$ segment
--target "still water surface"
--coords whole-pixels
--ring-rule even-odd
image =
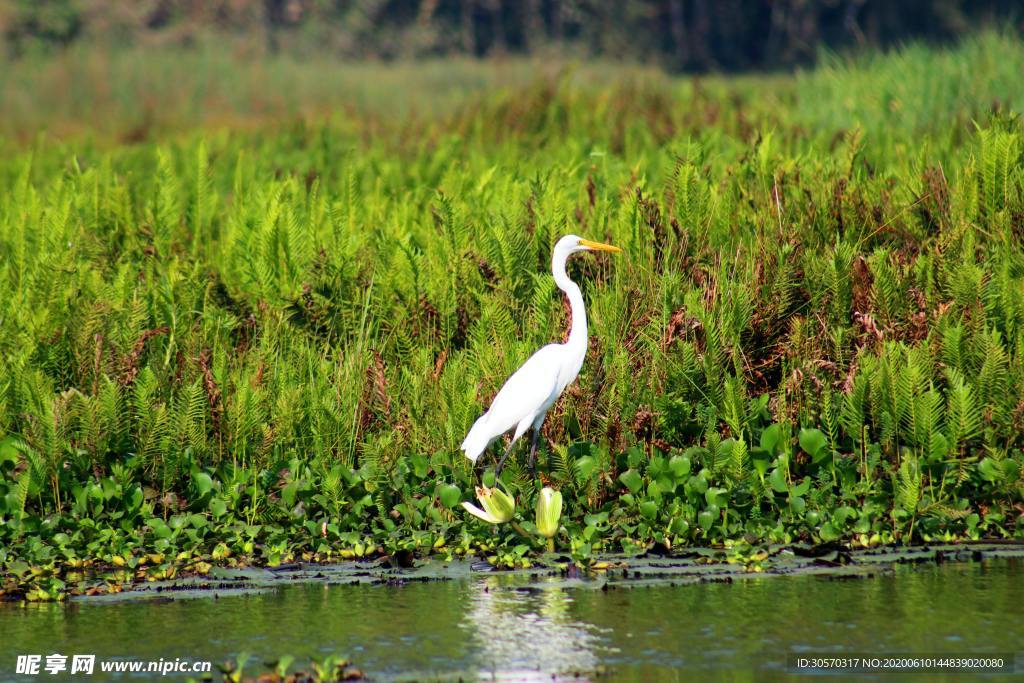
[[[15,677],[15,655],[29,653],[96,654],[99,659],[206,659],[218,662],[247,651],[258,661],[292,653],[300,663],[334,653],[346,655],[376,680],[552,680],[552,673],[587,678],[602,670],[607,680],[823,680],[788,673],[787,657],[796,654],[889,653],[971,654],[1024,652],[1024,561],[1018,559],[920,566],[861,580],[833,580],[810,576],[758,578],[725,584],[638,586],[603,591],[550,579],[527,588],[514,577],[487,574],[459,580],[390,586],[292,585],[257,594],[166,602],[76,603],[23,608],[0,605],[0,680],[58,680],[57,676]],[[978,680],[1022,680],[1020,675],[986,676]],[[929,676],[926,680],[966,680],[964,676]],[[99,672],[79,680],[103,680]],[[883,679],[859,674],[856,681]],[[901,682],[926,678],[901,675]]]

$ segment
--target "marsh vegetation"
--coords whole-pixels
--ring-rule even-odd
[[[184,123],[120,134],[9,136],[0,163],[0,552],[5,597],[54,600],[77,590],[77,570],[122,571],[107,587],[229,566],[349,558],[483,555],[501,567],[536,563],[544,540],[482,525],[459,509],[479,480],[457,446],[503,380],[536,348],[562,336],[569,321],[547,269],[553,241],[570,231],[624,248],[616,262],[583,257],[570,265],[590,307],[591,347],[581,376],[549,413],[541,456],[542,476],[565,496],[558,548],[583,567],[600,555],[730,543],[744,553],[768,543],[840,541],[855,544],[1020,537],[1024,467],[1024,136],[1018,116],[1024,46],[1014,37],[986,33],[947,50],[914,47],[849,61],[836,59],[792,76],[686,79],[620,69],[604,79],[577,70],[496,90],[471,88],[437,111],[355,107],[324,117],[307,110],[280,122],[230,126],[183,106]],[[520,462],[501,473],[521,510],[532,510],[536,487]],[[138,123],[130,91],[111,129]]]

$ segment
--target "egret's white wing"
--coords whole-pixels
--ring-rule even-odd
[[[557,344],[549,344],[536,352],[508,379],[494,399],[487,413],[487,431],[494,436],[500,435],[525,419],[547,409],[557,397],[558,381],[564,355],[562,346]]]

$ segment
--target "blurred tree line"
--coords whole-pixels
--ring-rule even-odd
[[[1019,32],[1023,28],[1024,0],[345,0],[0,0],[0,34],[8,57],[17,57],[89,40],[109,45],[192,44],[210,37],[224,37],[265,50],[296,53],[327,52],[343,57],[387,59],[457,54],[484,55],[553,53],[655,61],[673,69],[699,71],[783,67],[812,61],[821,46],[833,48],[884,46],[907,39],[952,40],[983,24]]]

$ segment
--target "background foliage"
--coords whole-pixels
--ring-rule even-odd
[[[1014,0],[906,0],[896,3],[879,0],[833,0],[825,3],[802,0],[331,0],[135,0],[128,2],[105,0],[0,0],[0,31],[11,56],[63,48],[78,41],[108,45],[190,45],[210,38],[235,42],[240,48],[297,54],[389,59],[445,55],[488,55],[550,53],[651,60],[672,68],[692,70],[736,70],[788,66],[812,61],[820,47],[843,48],[882,47],[910,39],[945,41],[963,36],[982,24],[1020,28],[1020,4]]]
[[[223,561],[280,562],[291,558],[488,550],[504,563],[527,563],[531,544],[508,530],[492,533],[457,511],[478,479],[456,446],[503,381],[534,349],[565,334],[568,315],[548,272],[551,244],[568,231],[622,246],[619,258],[575,258],[570,269],[588,299],[592,337],[585,370],[548,415],[541,468],[567,498],[563,547],[585,562],[595,550],[635,550],[742,539],[753,542],[919,539],[1019,535],[1021,530],[1024,405],[1024,136],[1011,104],[1018,101],[1024,48],[1015,38],[986,34],[947,52],[918,47],[767,81],[620,78],[598,86],[566,77],[474,97],[445,115],[402,117],[364,112],[255,130],[201,131],[143,144],[40,141],[26,148],[10,143],[0,165],[0,550],[13,590],[51,598],[63,590],[62,568],[100,561],[154,578]],[[533,482],[515,463],[502,475],[524,510],[532,510]]]

